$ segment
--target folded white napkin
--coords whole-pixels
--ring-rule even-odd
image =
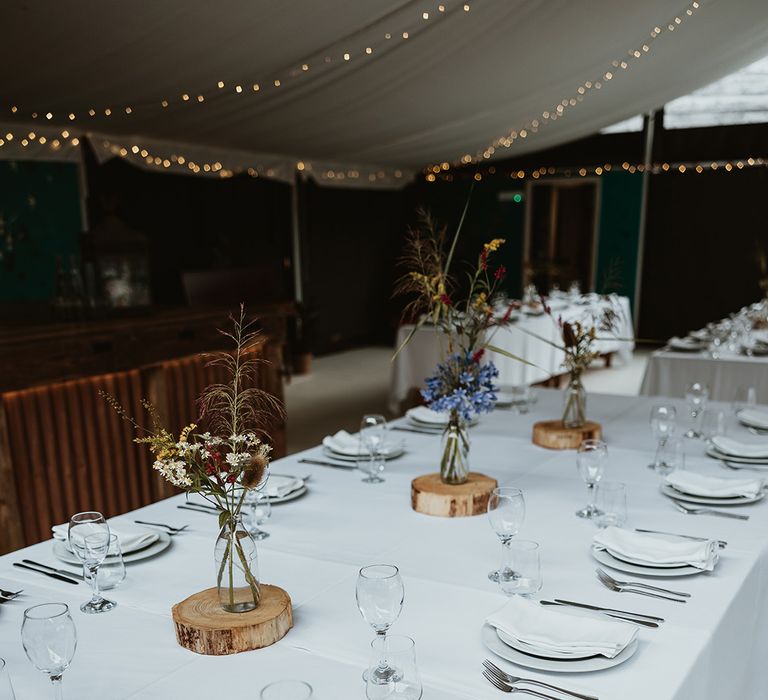
[[[513,596],[504,606],[489,616],[485,621],[490,625],[519,641],[545,652],[592,655],[599,654],[612,659],[633,641],[637,633],[637,627],[632,624],[575,614],[569,611],[543,607],[532,601]]]
[[[746,443],[724,436],[715,436],[710,440],[716,449],[727,455],[759,459],[762,458],[768,458],[768,439],[761,442]]]
[[[691,338],[682,338],[675,336],[670,338],[667,344],[670,348],[675,349],[690,350],[701,349],[705,347],[704,343],[698,340]]]
[[[737,416],[742,423],[757,428],[768,429],[768,412],[756,409],[744,408],[737,411]]]
[[[681,493],[698,496],[727,498],[740,496],[753,498],[761,493],[763,486],[763,480],[759,478],[749,479],[738,479],[706,476],[687,471],[677,470],[666,477],[665,482]]]
[[[615,527],[609,527],[596,533],[593,539],[593,546],[599,550],[605,550],[620,557],[626,557],[651,566],[662,564],[688,565],[707,571],[713,570],[718,558],[718,544],[714,541],[698,541],[667,537],[663,535],[639,533]]]
[[[121,523],[118,529],[110,525],[110,534],[117,535],[123,553],[125,554],[143,548],[156,541],[160,536],[155,532]],[[53,537],[58,540],[63,541],[69,550],[68,537],[68,523],[52,526]]]
[[[271,498],[278,498],[283,497],[304,486],[304,480],[295,477],[276,475],[270,475],[266,485],[261,491]]]
[[[360,443],[359,435],[353,435],[344,430],[340,430],[332,436],[327,436],[323,438],[322,444],[329,449],[340,454],[351,456],[367,455],[368,451]],[[402,444],[398,441],[391,439],[386,439],[380,448],[380,453],[384,455],[394,453]]]
[[[425,406],[420,406],[409,409],[406,413],[406,416],[418,422],[438,426],[443,426],[447,424],[449,419],[449,414],[445,412],[435,412]]]

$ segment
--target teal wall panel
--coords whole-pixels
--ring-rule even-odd
[[[0,288],[0,301],[44,301],[52,298],[55,291],[56,264],[58,259],[68,269],[71,256],[79,257],[79,237],[82,231],[81,198],[77,164],[17,161],[0,161]]]
[[[601,178],[600,208],[598,222],[598,240],[596,264],[595,290],[602,293],[615,292],[630,298],[630,304],[633,309],[639,249],[643,175],[640,173],[613,172],[604,174]]]

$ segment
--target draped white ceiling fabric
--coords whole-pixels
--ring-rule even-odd
[[[188,160],[218,159],[225,169],[258,169],[258,174],[289,180],[296,166],[328,184],[399,186],[422,167],[480,153],[496,140],[538,118],[539,130],[494,151],[492,158],[516,155],[570,141],[692,91],[768,53],[768,0],[702,0],[689,18],[687,0],[321,0],[169,0],[144,2],[5,2],[2,14],[0,120],[20,132],[44,125],[89,135],[102,158],[119,154],[152,168],[171,156],[184,155],[184,171],[191,172]],[[600,80],[609,69],[614,76],[554,121],[540,118],[587,81]],[[647,42],[651,48],[625,70],[611,67]],[[17,157],[25,152],[18,139],[0,148],[0,157]],[[671,33],[665,28],[677,15],[683,20]],[[655,26],[664,29],[658,38],[648,41]]]

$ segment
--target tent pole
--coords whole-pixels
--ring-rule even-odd
[[[300,174],[296,172],[292,186],[291,199],[291,246],[294,288],[294,299],[297,304],[301,304],[303,300],[302,269],[301,244],[299,210],[299,198]],[[300,318],[297,318],[297,322],[300,322]]]
[[[632,311],[635,331],[637,335],[642,284],[642,277],[647,218],[648,195],[653,154],[654,131],[655,121],[655,111],[651,110],[646,116],[645,125],[645,139],[643,160],[644,166],[641,196],[641,202],[639,223],[638,253],[637,258],[633,308]]]

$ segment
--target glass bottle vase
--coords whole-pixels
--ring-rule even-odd
[[[580,371],[569,374],[569,383],[564,392],[564,407],[562,421],[565,428],[582,428],[586,422],[586,392],[582,383]]]
[[[256,544],[244,526],[241,514],[225,519],[217,538],[214,553],[219,601],[222,608],[227,612],[240,613],[251,611],[260,604],[260,585],[258,579],[258,562]]]
[[[470,443],[467,422],[456,414],[452,413],[442,439],[442,454],[440,466],[441,479],[443,483],[455,485],[462,484],[468,480]]]

